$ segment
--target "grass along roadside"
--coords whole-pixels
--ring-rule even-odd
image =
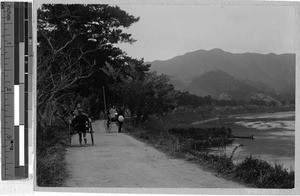
[[[42,128],[38,126],[37,132],[38,130],[37,139],[37,157],[37,186],[44,187],[58,187],[63,186],[65,180],[68,176],[68,173],[65,160],[66,148],[69,143],[69,132],[67,128],[63,126],[50,126]]]
[[[197,136],[200,137],[207,136],[215,142],[207,142],[209,138],[203,138],[199,140],[192,139],[193,135],[184,137],[174,134],[170,134],[169,128],[169,124],[165,126],[163,124],[163,120],[157,118],[153,118],[140,127],[132,127],[128,122],[124,128],[124,132],[138,139],[149,144],[173,157],[182,158],[195,163],[211,171],[216,173],[226,179],[229,179],[238,182],[242,182],[250,187],[263,188],[294,188],[294,180],[295,176],[294,171],[288,171],[280,165],[278,163],[274,166],[263,160],[257,159],[250,156],[238,164],[234,164],[232,158],[237,147],[232,152],[231,156],[210,154],[206,150],[198,150],[204,147],[210,147],[206,145],[223,145],[225,140],[219,140],[221,135],[205,134],[201,134]],[[182,123],[178,123],[180,124],[179,132],[183,133],[189,130],[182,127]],[[195,147],[195,144],[198,144],[203,147]],[[196,130],[196,128],[192,128],[191,130]],[[174,127],[176,127],[176,123],[174,123]]]

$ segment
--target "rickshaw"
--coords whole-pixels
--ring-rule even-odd
[[[110,133],[112,128],[112,125],[115,124],[117,126],[119,126],[119,122],[117,118],[117,113],[115,113],[115,117],[114,117],[109,114],[107,114],[107,119],[106,128],[106,132]]]
[[[91,118],[87,118],[90,120],[87,122],[86,123],[86,127],[88,127],[87,132],[85,133],[90,133],[92,145],[94,145],[94,139],[93,134],[94,132],[92,128],[92,120]],[[70,138],[69,137],[70,144],[70,148],[72,145],[72,135],[77,134],[76,130],[71,126],[71,122],[69,119],[69,132]]]
[[[108,113],[107,114],[107,120],[105,128],[106,126],[106,132],[110,133],[112,128],[112,125],[115,124],[118,128],[119,130],[120,122],[121,124],[124,120],[124,118],[121,114],[120,116],[116,111],[114,114],[115,115],[112,115]]]

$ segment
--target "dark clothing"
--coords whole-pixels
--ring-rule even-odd
[[[79,115],[75,117],[72,121],[71,126],[75,128],[75,129],[78,133],[82,132],[80,133],[86,133],[87,129],[88,131],[88,126],[89,120],[87,116],[83,115]]]
[[[119,126],[118,127],[118,132],[121,133],[122,132],[122,128],[123,122],[120,122],[119,120],[119,116],[123,116],[124,118],[124,115],[122,111],[118,111],[118,115],[117,118]]]
[[[123,122],[119,122],[118,131],[118,132],[122,132],[122,128]]]

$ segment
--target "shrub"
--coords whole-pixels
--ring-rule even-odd
[[[209,128],[205,129],[197,128],[187,128],[189,129],[183,128],[173,128],[168,131],[170,134],[175,135],[178,137],[187,138],[192,138],[196,140],[206,140],[210,138],[219,138],[217,137],[224,138],[228,138],[232,137],[232,132],[231,128],[219,127],[221,128]]]
[[[65,157],[65,149],[68,144],[69,137],[67,128],[62,126],[48,126],[44,127],[38,126],[37,129],[37,185],[40,186],[45,187],[62,186],[64,181],[68,175],[66,166]]]
[[[252,156],[251,156],[247,158],[237,166],[235,170],[236,176],[242,179],[247,183],[251,183],[259,181],[260,177],[273,167],[265,161],[260,160],[252,158]]]
[[[229,128],[222,127],[220,128],[209,128],[205,129],[197,128],[187,128],[189,129],[181,128],[173,128],[168,130],[168,133],[177,137],[180,142],[184,144],[184,148],[190,147],[190,149],[194,150],[201,151],[206,148],[213,147],[225,146],[233,141],[232,136],[232,130]],[[188,141],[189,140],[188,144],[186,141]]]
[[[196,152],[195,151],[191,153],[193,154],[200,159],[203,160],[206,165],[209,165],[209,168],[211,168],[219,173],[227,174],[231,174],[234,168],[234,165],[231,159],[226,156],[226,154],[225,154],[218,156],[211,154],[207,153],[209,152],[202,153]]]
[[[243,162],[237,165],[235,169],[235,176],[241,179],[247,183],[253,184],[255,186],[261,188],[293,188],[294,186],[294,172],[289,172],[280,165],[276,164],[277,165],[273,166],[267,162],[262,160],[252,158],[252,156],[251,156],[247,158],[243,161]]]

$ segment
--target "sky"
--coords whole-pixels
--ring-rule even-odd
[[[208,50],[219,48],[232,53],[239,53],[252,52],[265,54],[272,53],[280,54],[285,53],[295,53],[296,47],[295,43],[296,35],[296,16],[295,7],[286,5],[192,5],[136,5],[117,5],[122,9],[132,15],[140,17],[140,20],[124,31],[132,34],[132,37],[138,41],[133,44],[124,43],[117,45],[121,48],[130,56],[137,58],[143,58],[147,61],[171,59],[176,56],[201,49]]]

